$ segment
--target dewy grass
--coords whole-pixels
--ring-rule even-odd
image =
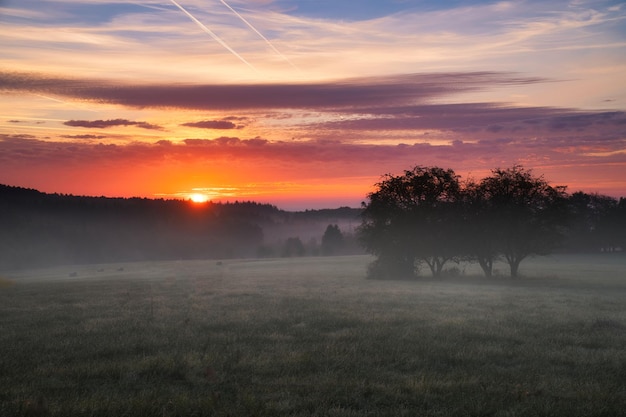
[[[414,281],[380,282],[364,279],[368,257],[313,258],[256,261],[139,263],[126,265],[82,266],[5,274],[15,285],[0,288],[0,416],[50,415],[55,416],[468,416],[617,416],[626,410],[626,268],[623,257],[588,257],[583,260],[562,256],[528,263],[526,280],[484,279],[474,275],[438,280],[429,277]]]

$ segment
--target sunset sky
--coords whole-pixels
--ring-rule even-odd
[[[186,198],[199,193],[216,200],[254,200],[292,209],[358,206],[384,173],[398,174],[416,165],[449,167],[464,177],[483,178],[491,169],[523,164],[555,185],[568,185],[568,189],[626,197],[626,3],[622,0],[519,1],[437,0],[117,0],[0,0],[0,183],[76,195],[166,198]]]

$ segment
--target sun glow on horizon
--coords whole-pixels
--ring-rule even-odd
[[[207,195],[199,193],[194,193],[189,195],[189,200],[193,202],[198,204],[205,203],[209,201],[209,197]]]

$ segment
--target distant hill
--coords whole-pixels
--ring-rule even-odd
[[[298,238],[307,248],[307,254],[319,253],[317,247],[328,224],[337,224],[348,237],[346,251],[355,252],[361,251],[350,237],[360,222],[361,209],[344,208],[295,212],[283,211],[272,205],[249,202],[192,204],[188,201],[139,198],[114,198],[48,194],[32,189],[4,185],[0,185],[0,269],[7,269],[75,263],[94,263],[178,259],[216,259],[238,257],[281,256],[281,247],[288,238]]]

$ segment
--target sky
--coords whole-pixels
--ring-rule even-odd
[[[119,197],[188,198],[195,195],[217,201],[258,201],[290,210],[360,206],[384,174],[398,174],[417,165],[451,168],[464,178],[481,179],[493,169],[521,165],[555,185],[567,185],[569,192],[581,191],[626,197],[626,4],[622,0],[516,1],[457,0],[143,0],[0,0],[0,183],[66,194]]]

